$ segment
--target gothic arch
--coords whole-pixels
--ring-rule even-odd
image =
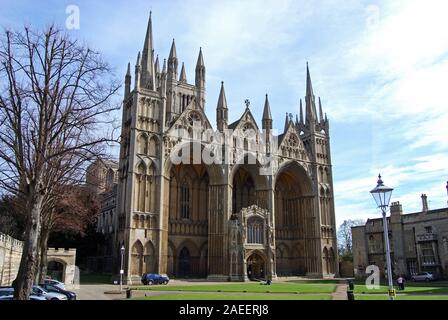
[[[303,195],[310,196],[313,192],[311,179],[306,169],[302,164],[295,160],[286,161],[280,165],[274,177],[274,185],[276,185],[278,180],[281,176],[281,174],[286,172],[294,177],[301,182],[299,186],[300,190]]]
[[[152,135],[149,140],[148,147],[148,155],[151,157],[158,157],[159,149],[159,139],[154,135]]]
[[[246,208],[252,205],[256,205],[261,208],[268,209],[269,189],[267,176],[260,174],[261,164],[250,153],[246,153],[244,157],[241,158],[240,162],[235,165],[232,170],[229,179],[231,183],[232,193],[232,213],[238,213],[242,208]]]
[[[151,240],[150,241],[149,239],[144,248],[144,256],[145,272],[147,273],[151,273],[155,272],[156,268],[155,249],[153,244]]]
[[[314,200],[312,196],[312,183],[306,171],[301,164],[296,161],[288,161],[281,166],[277,172],[274,180],[275,228],[275,242],[287,244],[292,249],[287,260],[277,258],[277,269],[280,273],[292,275],[302,275],[311,271],[309,261],[313,257],[306,253],[312,253],[317,244],[310,240],[304,240],[312,238],[314,226],[313,224]]]
[[[143,255],[144,249],[142,244],[140,240],[137,240],[133,245],[131,251],[131,262],[132,260],[131,267],[131,275],[135,275],[140,276],[143,274]]]
[[[179,152],[188,146],[190,149],[190,163],[197,163],[199,162],[201,166],[204,166],[207,171],[209,178],[210,185],[217,185],[221,184],[224,180],[224,174],[222,169],[220,165],[214,164],[205,164],[199,159],[193,159],[193,145],[196,145],[196,147],[200,147],[201,153],[201,158],[204,148],[209,148],[205,144],[197,142],[184,142],[174,148],[171,152]],[[163,175],[168,178],[169,178],[172,171],[173,167],[184,164],[183,163],[177,164],[172,162],[171,155],[165,161],[163,168]]]
[[[138,153],[147,155],[148,153],[148,135],[145,133],[141,133],[138,137]]]
[[[330,268],[329,255],[328,249],[325,247],[324,247],[322,255],[323,263],[323,273],[325,274],[329,274],[330,272],[329,273]]]
[[[291,270],[289,270],[290,259],[291,253],[290,255],[290,250],[286,244],[284,243],[278,243],[276,249],[276,261],[277,265],[276,269],[277,271],[277,275],[287,275],[291,273]]]

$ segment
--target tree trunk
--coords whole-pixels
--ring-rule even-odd
[[[17,276],[14,282],[14,300],[28,300],[30,295],[35,277],[37,262],[37,258],[38,244],[41,225],[41,208],[43,199],[43,195],[33,190],[29,198],[31,199],[29,209],[30,207],[30,211],[29,221],[26,225],[26,232],[21,261]]]
[[[37,279],[38,283],[43,283],[46,277],[47,273],[48,262],[47,257],[48,241],[50,232],[49,231],[47,227],[43,226],[42,225],[40,241],[39,256],[39,264],[38,271],[36,279]]]

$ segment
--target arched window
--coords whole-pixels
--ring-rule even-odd
[[[187,183],[183,183],[180,189],[180,208],[181,212],[180,213],[181,219],[189,219],[189,186]]]
[[[137,211],[144,211],[145,205],[145,204],[146,182],[145,184],[146,177],[146,167],[144,163],[142,163],[144,162],[140,163],[137,169],[136,178],[136,206],[135,206]]]
[[[148,140],[147,136],[143,134],[139,138],[139,153],[142,154],[147,154],[148,152]]]
[[[148,155],[154,157],[158,156],[157,155],[157,152],[158,148],[156,138],[152,137],[151,137],[149,141],[149,146]]]
[[[263,221],[259,218],[256,217],[249,219],[248,223],[247,232],[247,238],[248,243],[257,244],[263,244],[264,242],[264,228]]]

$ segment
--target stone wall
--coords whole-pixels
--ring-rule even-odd
[[[0,286],[11,286],[14,279],[16,278],[20,264],[23,248],[23,242],[1,233],[0,234]],[[75,263],[76,257],[76,249],[65,249],[49,248],[47,252],[48,258],[48,262],[55,261],[61,263],[63,266],[64,280],[65,284],[70,286],[76,284],[76,267]]]
[[[0,233],[0,286],[11,286],[12,282],[16,277],[20,263],[22,253],[23,249],[23,245],[21,241],[15,239],[7,235]]]

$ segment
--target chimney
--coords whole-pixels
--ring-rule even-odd
[[[390,206],[390,212],[391,214],[390,219],[391,223],[400,223],[401,221],[401,216],[403,213],[402,206],[399,201],[395,202],[392,202]]]
[[[428,205],[427,196],[426,194],[422,194],[421,196],[422,200],[422,212],[425,212],[425,214],[428,210]]]

